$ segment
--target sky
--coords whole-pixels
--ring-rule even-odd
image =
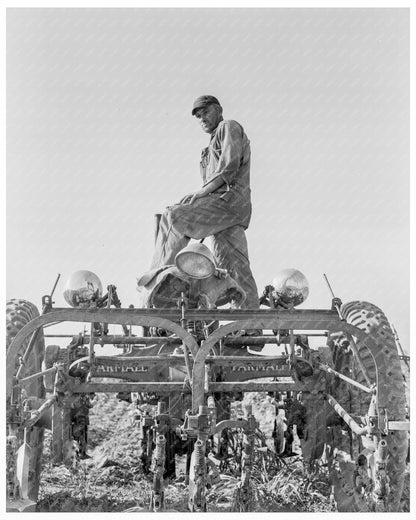
[[[251,178],[253,214],[247,234],[251,265],[260,293],[283,268],[301,269],[310,282],[310,296],[300,308],[329,309],[332,299],[322,273],[326,273],[336,295],[344,301],[365,300],[380,306],[397,330],[404,350],[410,349],[409,320],[409,213],[410,209],[409,148],[409,9],[254,9],[8,9],[6,22],[7,134],[6,221],[6,298],[25,298],[41,306],[41,296],[49,293],[59,272],[61,276],[54,298],[55,306],[67,306],[62,295],[66,279],[77,269],[88,269],[98,274],[104,285],[115,284],[123,306],[138,305],[136,279],[149,268],[154,243],[154,215],[200,186],[199,156],[208,139],[191,114],[192,101],[201,94],[214,94],[222,103],[225,118],[241,122],[251,142],[252,157]]]

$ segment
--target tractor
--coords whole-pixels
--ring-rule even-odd
[[[175,475],[175,454],[187,454],[188,507],[191,512],[209,511],[207,492],[222,464],[213,468],[212,457],[220,461],[229,455],[230,431],[241,432],[239,497],[241,511],[250,511],[250,476],[256,451],[258,424],[249,406],[242,417],[233,417],[229,407],[249,391],[273,397],[277,410],[273,436],[275,455],[290,458],[295,435],[300,441],[303,461],[310,466],[325,456],[337,511],[398,511],[403,489],[409,439],[409,423],[401,361],[393,331],[383,312],[375,305],[362,301],[344,303],[333,295],[327,309],[296,309],[309,295],[308,279],[297,269],[284,269],[259,296],[259,310],[241,309],[245,293],[226,271],[218,268],[208,247],[200,243],[191,243],[177,255],[175,265],[163,267],[140,297],[140,308],[123,308],[114,284],[103,289],[100,279],[90,271],[78,271],[69,278],[63,294],[69,307],[58,308],[53,305],[53,292],[43,297],[41,313],[30,301],[14,299],[7,303],[7,503],[9,511],[35,511],[38,496],[45,428],[52,431],[52,457],[56,463],[70,466],[74,458],[87,455],[90,399],[99,392],[115,393],[119,399],[152,405],[137,417],[137,426],[141,431],[141,462],[153,481],[148,510],[165,511],[165,477]],[[84,324],[84,331],[71,337],[66,346],[45,343],[46,327],[67,322]],[[112,345],[114,355],[99,356],[100,347]]]

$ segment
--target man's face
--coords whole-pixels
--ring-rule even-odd
[[[206,107],[200,108],[195,112],[195,117],[199,120],[202,130],[207,133],[212,133],[218,125],[222,118],[221,110],[219,106],[215,104],[212,104]]]

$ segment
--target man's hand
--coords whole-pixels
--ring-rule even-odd
[[[188,194],[184,197],[181,199],[180,204],[192,204],[195,200],[203,197],[207,195],[204,191],[205,190],[198,190],[198,191]]]
[[[207,196],[214,191],[224,184],[224,181],[221,176],[217,176],[217,177],[210,181],[197,191],[191,193],[187,195],[181,199],[180,204],[191,204],[197,199]]]

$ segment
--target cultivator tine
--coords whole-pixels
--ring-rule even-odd
[[[16,463],[16,475],[20,485],[21,495],[22,499],[28,499],[29,485],[29,466],[31,453],[31,449],[28,443],[28,437],[29,433],[27,427],[24,430],[24,442],[19,448],[17,452]]]
[[[252,414],[252,409],[251,405],[248,405],[245,410],[245,416],[247,423],[244,429],[243,438],[243,445],[241,461],[241,477],[240,482],[237,488],[234,500],[235,504],[235,509],[240,512],[250,512],[253,501],[252,490],[250,480],[253,465],[254,453],[255,431],[257,424]]]
[[[61,463],[63,459],[62,438],[62,418],[61,414],[62,412],[61,407],[59,403],[55,403],[52,407],[52,457],[54,463]]]
[[[23,429],[23,442],[17,451],[16,456],[16,476],[20,486],[20,497],[25,500],[29,498],[28,494],[29,492],[29,474],[30,466],[31,448],[29,439],[31,428],[25,427]],[[30,398],[24,404],[22,418],[26,419],[30,417],[32,408]]]
[[[377,501],[378,499],[383,501],[390,491],[389,478],[387,469],[388,449],[387,443],[385,439],[381,439],[378,444],[377,449],[374,455],[375,466],[374,471],[374,477],[375,483],[373,493]]]
[[[63,445],[63,462],[67,467],[71,466],[73,459],[74,452],[73,451],[72,426],[72,414],[71,403],[68,401],[64,401],[62,412],[62,417],[63,425],[62,429]]]
[[[189,477],[189,497],[188,506],[190,511],[195,512],[206,512],[206,499],[205,495],[206,489],[206,462],[205,458],[206,444],[205,440],[201,439],[197,439],[195,443],[193,452],[191,457]]]
[[[55,403],[52,407],[52,455],[54,463],[63,464],[69,467],[72,465],[74,453],[73,447],[72,428],[72,411],[70,402],[64,402],[63,404]]]
[[[159,512],[165,510],[164,487],[164,478],[166,451],[166,438],[162,433],[156,436],[156,445],[152,467],[151,469],[154,473],[153,482],[153,486],[151,494],[150,511]]]

